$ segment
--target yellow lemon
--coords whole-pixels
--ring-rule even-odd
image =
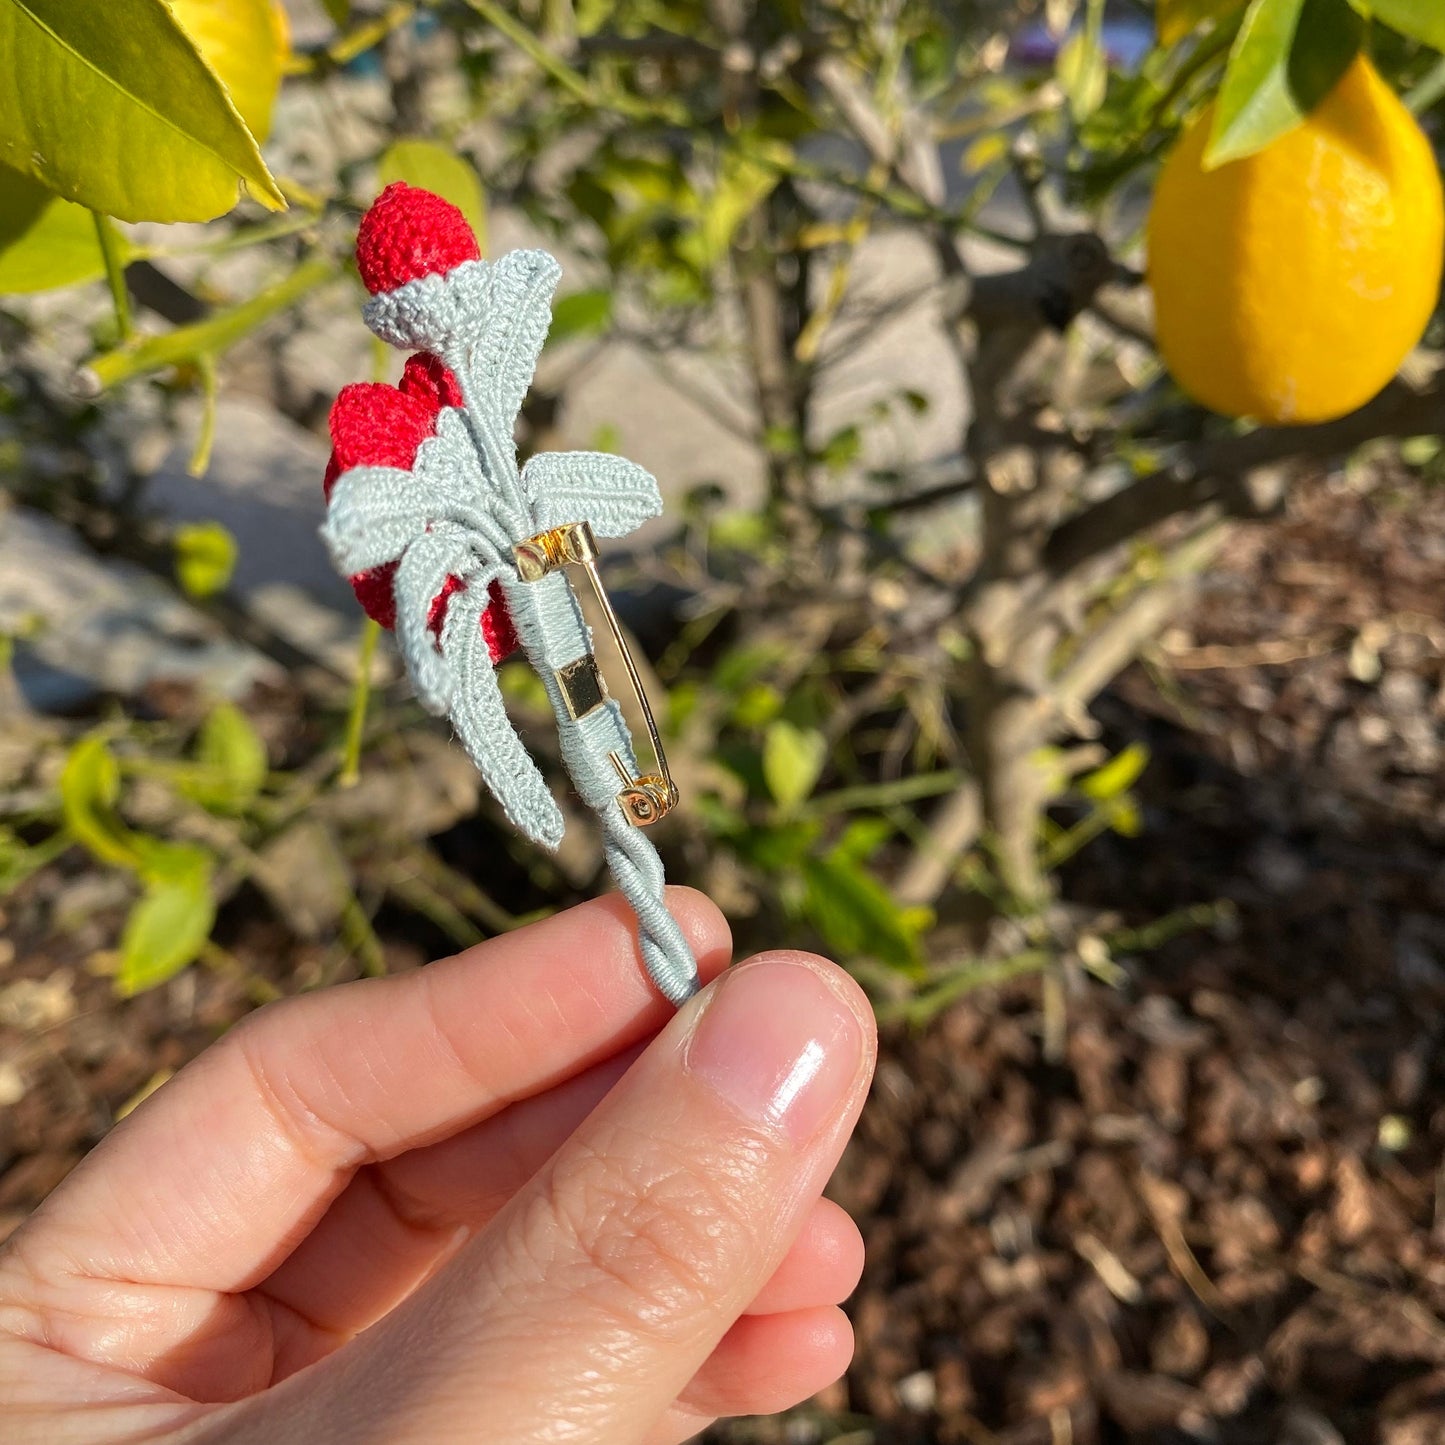
[[[1213,119],[1212,107],[1196,120],[1164,163],[1148,223],[1149,271],[1160,351],[1179,385],[1201,403],[1221,413],[1276,423],[1306,423],[1339,416],[1370,400],[1388,381],[1420,337],[1437,301],[1445,246],[1445,202],[1435,157],[1418,123],[1362,55],[1302,124],[1251,156],[1205,171],[1202,161]]]

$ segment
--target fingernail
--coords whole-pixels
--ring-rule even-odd
[[[771,960],[741,966],[719,980],[714,997],[707,1001],[685,1052],[685,1067],[748,1120],[780,1128],[797,1143],[804,1143],[844,1104],[862,1064],[864,1037],[856,1016],[816,972],[802,964]]]

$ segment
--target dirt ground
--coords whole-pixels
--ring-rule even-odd
[[[877,1085],[832,1193],[857,1216],[868,1244],[867,1274],[851,1305],[859,1348],[848,1379],[785,1421],[735,1422],[712,1433],[718,1442],[1013,1445],[1422,1445],[1445,1440],[1445,1063],[1445,608],[1445,488],[1389,482],[1363,490],[1340,478],[1299,488],[1284,519],[1239,535],[1155,658],[1124,677],[1099,711],[1109,743],[1147,743],[1143,835],[1095,842],[1068,868],[1066,899],[1141,924],[1188,904],[1227,901],[1226,921],[1131,959],[1118,986],[1065,978],[1062,1049],[1047,1046],[1037,978],[967,997],[923,1031],[888,1030]],[[108,1128],[117,1110],[208,1042],[247,1006],[241,983],[201,968],[140,999],[118,1004],[89,964],[113,937],[122,902],[79,867],[52,867],[9,902],[0,954],[0,1235],[9,1231]],[[259,923],[229,939],[233,952],[303,978],[320,960]],[[422,961],[416,944],[391,944],[396,967]]]

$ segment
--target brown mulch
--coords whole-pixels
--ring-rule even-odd
[[[888,1031],[876,1088],[832,1192],[857,1216],[869,1246],[866,1276],[851,1306],[860,1348],[847,1380],[786,1421],[737,1423],[712,1432],[717,1441],[969,1442],[973,1445],[1428,1445],[1445,1440],[1445,768],[1445,490],[1388,480],[1369,489],[1323,481],[1298,489],[1284,519],[1236,537],[1191,614],[1098,710],[1111,744],[1144,740],[1153,757],[1140,789],[1146,831],[1090,845],[1064,879],[1068,900],[1143,922],[1190,903],[1229,900],[1234,921],[1129,959],[1119,988],[1067,978],[1062,1052],[1048,1056],[1035,979],[965,999],[921,1032]],[[247,1008],[241,983],[201,968],[138,1000],[116,1004],[102,969],[124,905],[82,870],[55,869],[25,885],[0,923],[0,1083],[0,1234],[20,1220],[149,1081],[189,1057]],[[272,977],[322,964],[259,925],[226,939],[231,952]],[[69,915],[62,945],[48,921]],[[420,961],[399,944],[394,966]]]
[[[870,1418],[857,1441],[1168,1445],[1417,1445],[1445,1441],[1445,678],[1445,492],[1386,480],[1368,489],[1323,480],[1297,490],[1283,520],[1236,536],[1192,612],[1151,666],[1133,669],[1100,711],[1113,743],[1148,743],[1144,835],[1098,843],[1071,866],[1065,894],[1141,921],[1195,901],[1230,900],[1235,920],[1223,934],[1190,934],[1127,964],[1128,981],[1116,991],[1091,982],[1067,990],[1067,1042],[1058,1060],[1046,1058],[1036,982],[964,1001],[922,1034],[893,1033],[859,1134],[834,1187],[868,1239],[868,1271],[851,1307],[859,1343],[854,1369],[832,1401]]]

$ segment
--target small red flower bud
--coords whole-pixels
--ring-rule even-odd
[[[445,199],[426,191],[396,181],[385,188],[363,218],[359,229],[356,256],[362,280],[371,294],[390,291],[422,276],[446,273],[464,261],[480,259],[480,250],[475,236],[461,212]]]
[[[463,399],[459,383],[453,373],[436,356],[426,352],[418,352],[407,359],[398,387],[404,394],[426,402],[437,413],[444,407],[462,407]]]

